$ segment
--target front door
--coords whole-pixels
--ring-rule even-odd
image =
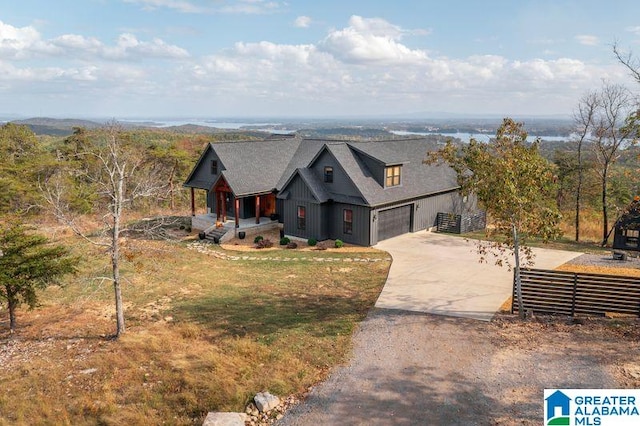
[[[260,217],[270,217],[271,215],[276,213],[276,199],[275,194],[270,194],[266,195],[260,196]]]

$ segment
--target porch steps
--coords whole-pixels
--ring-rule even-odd
[[[205,231],[205,240],[207,240],[215,243],[219,243],[224,235],[231,230],[228,228],[222,227],[216,228],[218,227],[213,227]]]

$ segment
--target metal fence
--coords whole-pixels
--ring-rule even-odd
[[[521,268],[522,298],[524,309],[539,313],[568,315],[573,316],[577,314],[594,315],[604,315],[610,313],[640,315],[640,278],[596,274],[578,273],[550,270]],[[518,303],[514,278],[512,312],[518,312]]]
[[[485,212],[478,212],[474,214],[466,214],[462,215],[450,213],[439,212],[436,217],[436,227],[438,232],[443,232],[460,234],[477,230],[485,229],[486,224],[486,216]]]

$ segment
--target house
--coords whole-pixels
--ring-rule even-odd
[[[613,249],[621,250],[640,251],[640,197],[636,196],[634,200],[616,222],[614,232],[614,236]]]
[[[548,421],[553,418],[558,417],[555,412],[559,411],[559,416],[566,417],[570,417],[570,403],[571,399],[561,391],[556,391],[552,394],[546,398],[547,406],[546,420]]]
[[[260,223],[277,220],[282,224],[285,234],[299,238],[340,239],[349,243],[368,246],[397,235],[427,229],[434,226],[437,212],[461,213],[476,209],[475,200],[460,196],[455,172],[446,165],[428,165],[423,163],[427,153],[438,148],[434,142],[424,138],[363,142],[291,138],[272,138],[262,141],[218,143],[208,145],[184,185],[189,188],[207,190],[207,215],[223,222],[233,216],[236,229],[247,219]],[[192,202],[192,215],[195,216],[195,207]]]

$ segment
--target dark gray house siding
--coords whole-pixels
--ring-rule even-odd
[[[322,216],[322,205],[308,201],[292,200],[287,200],[284,205],[284,216],[283,221],[286,234],[297,237],[307,239],[312,237],[320,240],[328,239],[327,232],[323,229]],[[298,207],[305,207],[305,225],[304,229],[298,228]]]
[[[326,150],[321,153],[311,166],[311,169],[321,182],[324,182],[324,167],[328,166],[333,168],[333,183],[324,183],[326,190],[331,193],[339,193],[343,195],[355,197],[360,197],[360,193],[344,171],[342,167],[332,154]]]
[[[370,207],[341,203],[332,203],[327,205],[327,215],[330,225],[329,239],[339,239],[345,242],[355,244],[367,246],[370,245]],[[349,234],[344,232],[344,211],[348,209],[352,211],[352,232]]]
[[[415,201],[414,219],[412,232],[423,230],[435,226],[437,214],[439,212],[456,212],[456,206],[461,202],[461,198],[457,190],[428,197]]]
[[[392,209],[396,214],[396,220],[399,220],[397,216],[400,212],[409,222],[409,232],[415,232],[427,229],[435,226],[436,217],[438,212],[457,212],[461,210],[465,203],[462,202],[462,198],[457,190],[451,191],[422,198],[379,207],[371,210],[371,226],[369,231],[370,241],[370,245],[374,245],[384,237],[385,233],[381,233],[379,227],[381,222],[380,218]],[[400,210],[399,208],[405,206],[411,207]]]
[[[307,239],[312,237],[321,240],[328,238],[328,233],[326,227],[326,221],[323,223],[322,205],[316,200],[311,192],[300,176],[295,176],[287,187],[289,193],[287,199],[283,203],[282,213],[285,232],[289,235]],[[305,225],[304,229],[299,228],[298,223],[298,207],[301,206],[305,208]]]

